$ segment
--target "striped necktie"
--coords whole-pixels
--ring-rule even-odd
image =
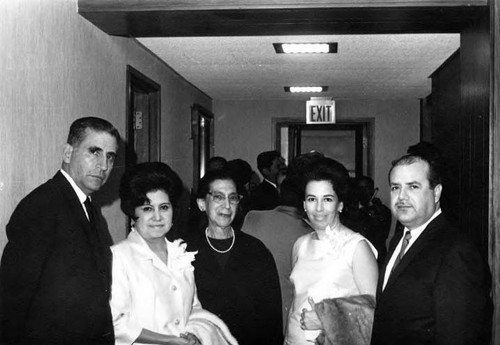
[[[407,247],[411,239],[411,235],[410,230],[407,230],[405,233],[402,244],[401,249],[396,259],[392,268],[391,273],[393,272],[396,267],[400,262],[405,253]]]

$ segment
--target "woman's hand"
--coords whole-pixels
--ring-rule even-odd
[[[310,297],[308,299],[309,304],[310,304],[312,309],[308,311],[304,308],[302,311],[300,320],[301,328],[301,329],[306,330],[317,330],[322,329],[321,321],[320,321],[318,316],[314,308],[315,308],[315,304],[314,300]]]
[[[185,333],[178,336],[163,334],[151,331],[147,329],[143,329],[139,337],[133,342],[142,343],[146,343],[162,345],[202,345],[199,341],[196,336],[190,333]]]
[[[180,335],[181,338],[186,339],[189,343],[189,345],[202,345],[199,339],[193,334],[188,332],[189,333],[184,333]]]
[[[197,343],[196,343],[182,335],[178,337],[176,336],[169,335],[165,335],[159,344],[164,345],[197,345]]]

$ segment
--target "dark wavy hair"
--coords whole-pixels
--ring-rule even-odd
[[[272,165],[274,160],[281,157],[281,153],[278,151],[275,150],[271,151],[267,151],[260,153],[257,157],[257,167],[258,169],[261,173],[262,175],[263,169],[270,168]]]
[[[76,120],[71,124],[69,134],[66,142],[72,146],[77,146],[85,139],[86,135],[87,128],[96,132],[105,132],[111,135],[116,139],[117,143],[121,142],[119,133],[115,127],[109,122],[101,118],[95,117],[85,117]]]
[[[428,177],[430,188],[433,189],[439,184],[442,184],[442,174],[445,169],[443,163],[435,159],[436,157],[439,158],[439,156],[435,156],[416,153],[414,154],[408,154],[401,157],[393,161],[392,160],[392,165],[389,171],[388,176],[389,184],[391,174],[394,168],[398,166],[409,165],[421,161],[427,163],[429,168],[428,173]]]
[[[136,219],[135,211],[136,207],[144,205],[149,200],[146,193],[162,190],[168,195],[173,207],[175,208],[182,192],[182,182],[178,175],[166,164],[161,162],[147,162],[135,165],[127,169],[122,177],[120,184],[119,193],[121,204],[121,209],[125,214],[133,219]]]
[[[239,194],[241,194],[241,187],[239,187],[232,173],[226,169],[218,169],[220,170],[211,171],[207,172],[199,182],[197,191],[196,195],[197,199],[202,199],[206,197],[210,190],[210,186],[214,181],[219,180],[228,180],[232,181],[235,185]]]
[[[348,197],[349,191],[349,182],[350,180],[348,171],[342,163],[330,158],[325,157],[314,161],[306,167],[306,171],[304,174],[304,191],[307,184],[312,181],[327,181],[331,183],[339,201],[343,201]]]

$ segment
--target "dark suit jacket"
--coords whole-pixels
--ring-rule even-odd
[[[37,188],[20,202],[7,225],[8,242],[3,254],[0,269],[0,344],[114,344],[113,326],[109,304],[111,276],[111,254],[109,247],[111,240],[106,224],[99,210],[98,212],[98,234],[90,233],[91,227],[75,192],[62,173],[58,172],[52,179]]]
[[[409,249],[391,275],[384,290],[381,290],[385,273],[385,268],[380,273],[372,337],[372,345],[403,344],[407,345],[416,344],[457,345],[488,344],[491,317],[490,282],[489,270],[486,263],[470,240],[447,222],[443,215],[439,215],[427,227]],[[386,264],[390,258],[402,234],[399,234],[389,249]]]
[[[269,210],[273,209],[278,206],[280,202],[278,190],[271,184],[265,180],[253,190],[249,197],[248,206],[248,210]]]

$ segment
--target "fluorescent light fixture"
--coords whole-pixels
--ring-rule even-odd
[[[288,86],[284,87],[285,92],[296,93],[315,93],[324,92],[328,90],[328,86]]]
[[[281,54],[281,53],[290,54],[304,54],[327,53],[337,53],[338,43],[334,42],[329,43],[273,43],[276,53]]]

